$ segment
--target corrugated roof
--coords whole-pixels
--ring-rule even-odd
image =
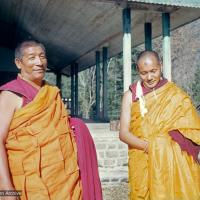
[[[12,50],[17,42],[26,39],[35,39],[41,42],[46,46],[49,64],[49,69],[56,71],[60,71],[65,74],[70,75],[70,65],[76,61],[79,65],[79,71],[83,70],[95,64],[95,51],[102,51],[102,46],[108,46],[109,58],[122,51],[123,44],[122,43],[123,34],[122,25],[122,9],[126,6],[127,2],[133,10],[132,15],[132,46],[135,47],[144,42],[144,22],[152,22],[152,38],[162,35],[162,21],[161,12],[170,12],[171,24],[171,30],[197,19],[200,18],[200,9],[179,6],[181,7],[163,5],[168,3],[172,0],[165,1],[157,0],[130,1],[126,0],[77,0],[69,1],[59,0],[55,1],[45,0],[36,0],[32,1],[28,0],[0,0],[0,24],[1,28],[0,35],[0,47],[6,47]],[[0,72],[3,67],[2,62],[6,59],[10,59],[0,52],[1,57],[0,66]],[[161,4],[146,3],[148,2],[160,2]]]
[[[200,8],[200,0],[128,0],[128,2],[135,2],[142,3],[157,4],[163,5],[174,6],[190,7],[195,8]]]

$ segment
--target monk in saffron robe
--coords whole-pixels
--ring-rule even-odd
[[[75,124],[74,131],[72,131],[66,110],[60,96],[58,88],[43,81],[47,65],[47,61],[44,46],[34,41],[25,41],[16,49],[15,62],[21,72],[17,79],[1,87],[0,102],[0,118],[1,122],[0,131],[0,185],[0,190],[17,190],[22,191],[22,196],[19,198],[23,200],[27,199],[33,200],[38,199],[42,200],[51,199],[85,200],[102,199],[101,188],[98,173],[95,147],[86,127],[79,121]],[[92,162],[83,162],[80,156],[88,156],[89,152],[94,157]],[[78,129],[81,125],[85,133],[81,135]],[[82,140],[84,137],[90,141],[86,144]],[[79,135],[79,140],[75,139],[74,134]],[[7,199],[18,199],[15,197],[7,197]],[[88,172],[89,178],[83,174]],[[88,180],[87,184],[91,187],[91,189],[84,183]],[[77,151],[81,153],[77,156]],[[92,169],[92,173],[88,171]],[[94,178],[91,178],[93,174]]]
[[[129,149],[128,153],[129,157],[128,165],[129,169],[129,184],[130,190],[129,199],[132,200],[196,200],[200,199],[200,166],[198,163],[200,160],[200,118],[188,95],[179,88],[173,83],[166,80],[161,77],[161,63],[158,54],[153,51],[144,51],[139,54],[137,61],[137,66],[139,74],[141,80],[130,86],[130,90],[125,92],[122,103],[122,107],[120,123],[120,139],[128,145]]]

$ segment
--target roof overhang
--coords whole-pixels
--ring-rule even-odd
[[[162,34],[162,23],[161,12],[169,12],[171,17],[171,30],[197,19],[200,17],[200,4],[195,6],[181,5],[174,4],[170,5],[166,4],[155,4],[154,0],[138,1],[123,1],[118,0],[114,1],[98,0],[75,0],[71,1],[61,0],[36,0],[32,1],[26,0],[0,0],[1,4],[0,11],[0,23],[1,27],[0,38],[0,46],[13,49],[18,41],[26,39],[35,39],[41,41],[46,46],[49,63],[49,68],[55,71],[60,71],[66,75],[70,75],[70,65],[76,62],[79,64],[79,72],[95,64],[95,51],[100,50],[101,52],[103,46],[108,46],[109,58],[122,51],[122,40],[123,36],[122,23],[122,9],[127,6],[132,9],[132,46],[137,46],[144,42],[144,22],[152,22],[152,36],[154,38]]]

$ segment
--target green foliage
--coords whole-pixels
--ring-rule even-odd
[[[71,98],[71,77],[68,77],[64,75],[62,75],[61,80],[62,93],[62,97],[70,99],[68,98]]]
[[[139,49],[135,48],[133,49],[132,50],[132,82],[134,82],[139,79],[138,73],[137,70],[136,62],[138,53],[139,53]]]
[[[113,120],[118,119],[120,114],[121,100],[123,92],[123,61],[122,56],[120,53],[119,55],[110,59],[108,69],[108,110],[108,116],[110,120]]]
[[[111,59],[109,63],[108,80],[109,78],[108,99],[109,104],[108,111],[108,115],[110,120],[115,120],[120,118],[121,104],[121,102],[123,94],[123,57],[122,53],[112,58]],[[137,59],[138,50],[134,48],[133,50],[132,48],[132,75],[131,73],[132,78],[132,82],[134,82],[138,79],[138,75],[136,67],[136,57]]]
[[[51,72],[46,72],[45,76],[45,80],[51,84],[54,85],[56,85],[56,77],[55,73]]]
[[[79,73],[78,79],[79,89],[78,87],[79,93],[78,91],[79,98],[78,96],[79,104],[79,116],[80,116],[86,119],[92,118],[93,112],[94,114],[95,96],[95,89],[96,85],[95,78],[95,67],[91,67],[91,68],[85,70]]]
[[[63,97],[67,98],[71,98],[71,78],[66,76],[62,75],[61,79],[62,95]],[[56,74],[52,72],[47,72],[45,76],[45,80],[51,84],[54,85],[56,85]]]

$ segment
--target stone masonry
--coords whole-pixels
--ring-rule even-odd
[[[110,124],[108,123],[87,123],[87,126],[89,129],[93,138],[94,142],[96,146],[97,155],[99,166],[100,180],[101,178],[102,185],[110,185],[115,184],[113,185],[119,184],[124,182],[127,183],[128,170],[127,161],[127,145],[123,143],[119,140],[119,131],[111,131],[110,128]]]

